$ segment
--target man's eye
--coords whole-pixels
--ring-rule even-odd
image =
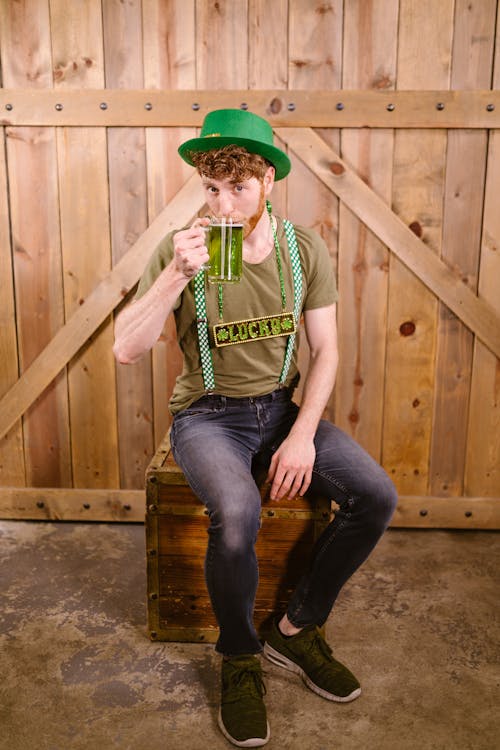
[[[236,185],[235,187],[235,191],[238,192],[242,192],[244,188],[243,187],[242,185]]]

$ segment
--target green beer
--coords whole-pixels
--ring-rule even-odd
[[[230,220],[220,219],[214,219],[207,229],[207,245],[209,257],[209,261],[207,265],[208,281],[212,283],[236,283],[240,281],[242,272],[243,223],[234,223]]]

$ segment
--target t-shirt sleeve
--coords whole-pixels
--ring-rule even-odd
[[[317,232],[308,228],[297,226],[295,228],[306,283],[306,287],[303,310],[315,309],[328,306],[337,302],[338,298],[337,287],[332,260],[325,242]]]
[[[153,253],[141,276],[135,296],[135,300],[141,298],[152,286],[165,267],[169,264],[173,257],[173,232],[165,236],[165,237],[156,248]]]

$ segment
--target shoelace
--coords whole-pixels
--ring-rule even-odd
[[[320,634],[316,631],[308,646],[309,652],[313,655],[315,651],[319,651],[321,655],[329,661],[333,660],[333,651]]]
[[[258,665],[245,667],[229,677],[229,684],[225,692],[225,703],[239,700],[242,692],[257,693],[262,698],[267,692],[263,680],[261,668]]]

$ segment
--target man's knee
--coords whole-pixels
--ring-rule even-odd
[[[260,504],[249,502],[248,498],[239,502],[233,498],[233,502],[210,514],[211,522],[209,532],[218,538],[228,552],[245,552],[255,544],[260,525]]]
[[[389,524],[397,505],[398,497],[397,491],[392,481],[382,468],[381,468],[376,477],[374,477],[367,488],[365,499],[369,506],[372,523],[381,530],[385,530]]]

